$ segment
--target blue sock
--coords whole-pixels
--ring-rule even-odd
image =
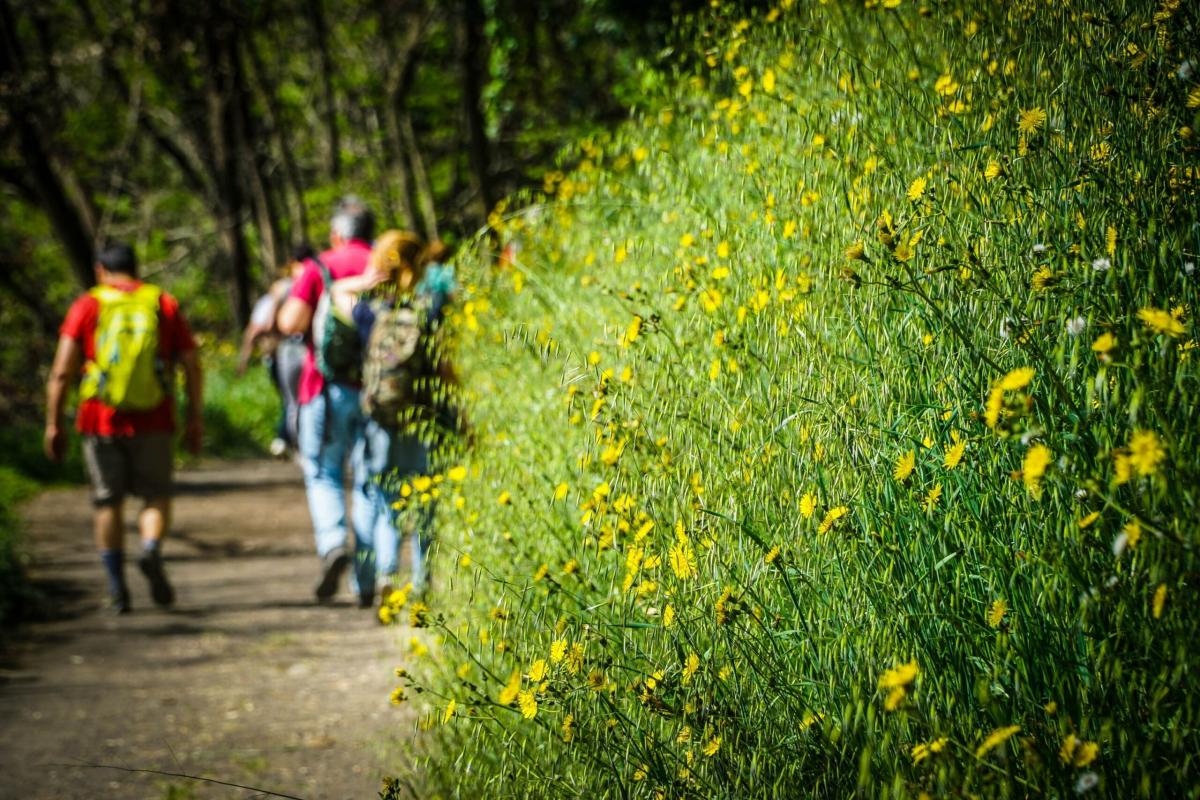
[[[124,551],[120,549],[99,549],[99,555],[108,576],[110,595],[117,596],[125,590],[124,569]]]

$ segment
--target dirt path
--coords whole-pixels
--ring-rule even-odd
[[[310,599],[317,566],[299,470],[286,462],[216,463],[180,474],[176,518],[165,552],[168,572],[178,594],[174,610],[156,611],[135,562],[127,566],[135,612],[119,618],[104,610],[105,580],[90,541],[90,508],[85,489],[47,491],[27,508],[35,559],[34,579],[54,587],[60,612],[57,619],[32,625],[6,656],[0,674],[0,798],[220,798],[260,796],[251,792],[163,777],[72,765],[104,764],[205,776],[307,798],[376,798],[385,758],[403,758],[413,721],[387,700],[399,654],[395,633],[376,624],[370,612],[357,610],[345,589],[332,606],[318,607]],[[127,547],[136,555],[136,536],[130,532]]]

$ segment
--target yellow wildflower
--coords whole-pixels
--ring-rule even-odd
[[[672,604],[668,604],[665,608],[662,617],[663,627],[668,628],[673,625],[675,617],[675,610]]]
[[[967,443],[965,439],[961,440],[957,440],[955,444],[946,451],[943,464],[948,469],[955,469],[959,464],[964,454]]]
[[[1136,313],[1145,326],[1157,333],[1164,334],[1172,338],[1180,337],[1185,333],[1185,329],[1179,321],[1167,311],[1151,307],[1144,307]]]
[[[1020,110],[1018,117],[1018,129],[1021,134],[1026,135],[1034,133],[1044,125],[1047,119],[1047,113],[1040,107],[1032,107],[1034,108]]]
[[[1091,346],[1091,349],[1099,354],[1106,355],[1117,346],[1118,340],[1115,335],[1110,332],[1105,332],[1097,338]]]
[[[532,682],[537,683],[541,682],[546,675],[547,665],[545,659],[537,659],[532,664],[529,671],[529,678]]]
[[[800,501],[800,512],[805,519],[811,518],[815,510],[817,499],[815,495],[807,491],[802,497]]]
[[[447,476],[451,481],[458,482],[464,481],[467,476],[467,470],[464,466],[459,465],[448,469]]]
[[[901,454],[895,463],[893,473],[893,478],[900,482],[904,482],[912,473],[915,467],[915,449],[911,449],[905,453]]]
[[[1129,452],[1129,461],[1140,476],[1148,476],[1156,473],[1160,462],[1165,458],[1166,454],[1157,436],[1153,431],[1145,430],[1138,430],[1133,433],[1128,444]]]
[[[510,506],[512,503],[511,493],[506,490],[501,492],[497,499],[497,504],[504,506]]]
[[[703,752],[706,757],[713,757],[718,751],[721,744],[721,736],[715,736],[703,746]]]
[[[1152,606],[1152,614],[1154,619],[1160,619],[1163,612],[1167,592],[1167,588],[1166,584],[1160,584],[1157,588],[1153,597]]]
[[[710,288],[703,291],[700,296],[702,305],[705,310],[710,313],[715,312],[720,306],[722,302],[722,295],[716,288]]]
[[[993,180],[1003,174],[1003,169],[999,162],[992,160],[986,165],[984,172],[985,179],[989,180]]]
[[[862,241],[856,241],[845,248],[844,254],[846,259],[851,260],[860,260],[864,258],[865,252],[865,247]]]
[[[993,628],[999,628],[1002,621],[1008,610],[1008,606],[1007,601],[1001,598],[994,601],[989,611],[987,618],[988,625]]]
[[[919,743],[912,748],[911,754],[914,764],[917,764],[934,754],[941,752],[945,747],[948,742],[948,737],[942,737],[926,743]]]
[[[563,742],[571,742],[574,736],[573,727],[574,719],[573,714],[568,713],[565,717],[561,726],[561,734]]]
[[[845,506],[837,506],[829,510],[820,524],[817,533],[824,534],[843,516],[850,510]]]
[[[457,705],[456,700],[451,699],[448,703],[442,717],[442,725],[447,724],[455,715]]]
[[[941,482],[934,485],[926,494],[922,502],[922,509],[926,512],[932,512],[937,506],[940,500],[943,491]]]
[[[1080,768],[1089,765],[1098,756],[1099,746],[1096,742],[1082,740],[1070,733],[1063,741],[1059,753],[1059,758],[1063,764]]]
[[[550,653],[550,661],[553,663],[558,663],[562,661],[566,654],[568,643],[566,639],[558,639],[551,644]]]
[[[907,199],[914,202],[918,200],[923,196],[928,180],[925,176],[919,176],[911,182],[907,190],[906,195]]]
[[[1029,493],[1034,499],[1040,499],[1042,494],[1041,481],[1053,457],[1052,451],[1044,445],[1036,444],[1027,451],[1023,461],[1022,478]]]
[[[1020,726],[1016,725],[998,728],[992,731],[977,748],[975,752],[976,758],[982,758],[996,748],[1004,743],[1014,735],[1020,731]]]
[[[695,576],[698,572],[696,559],[693,548],[686,537],[680,537],[676,543],[669,552],[669,561],[672,571],[679,580],[686,580]]]
[[[1099,511],[1092,511],[1079,520],[1077,524],[1081,530],[1085,529],[1091,526],[1101,515]]]
[[[699,656],[694,652],[689,654],[682,671],[682,682],[685,684],[689,683],[691,679],[698,670],[700,663]]]
[[[1002,378],[999,384],[1000,388],[1006,391],[1014,391],[1022,389],[1028,385],[1037,372],[1031,367],[1023,367],[1011,371]]]
[[[520,691],[521,681],[521,674],[519,669],[514,669],[506,686],[501,691],[498,698],[498,702],[504,706],[509,706],[516,700]]]
[[[518,698],[518,702],[522,716],[526,719],[532,719],[536,716],[538,709],[538,704],[536,698],[532,689],[520,692]]]
[[[920,669],[915,659],[909,662],[897,665],[885,671],[879,681],[879,689],[890,689],[909,685],[920,675]]]

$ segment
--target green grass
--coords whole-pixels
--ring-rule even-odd
[[[461,266],[469,284],[455,320],[478,445],[461,471],[438,478],[443,595],[428,618],[437,637],[407,646],[401,683],[429,731],[430,771],[445,796],[731,797],[826,796],[1196,796],[1195,592],[1200,414],[1195,348],[1197,183],[1192,175],[1200,84],[1176,70],[1194,51],[1195,8],[1129,1],[1111,5],[900,5],[896,10],[837,2],[739,19],[722,10],[688,23],[679,64],[621,133],[584,142],[566,156],[573,170],[548,176],[544,196],[518,198],[492,216],[494,230],[522,246],[515,267]]]

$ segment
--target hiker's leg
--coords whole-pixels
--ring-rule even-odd
[[[124,532],[123,501],[127,485],[128,471],[121,449],[110,439],[88,436],[83,441],[83,454],[92,487],[94,541],[107,578],[110,598],[114,609],[123,613],[129,611],[129,597],[124,575]]]
[[[124,531],[123,502],[119,501],[110,501],[103,505],[99,505],[94,508],[94,533],[96,546],[99,551],[110,550],[123,550],[123,535]]]
[[[425,493],[414,492],[409,499],[410,516],[414,521],[413,530],[409,533],[413,589],[418,594],[426,591],[428,580],[427,559],[433,509],[436,501]],[[428,449],[417,436],[397,436],[393,448],[393,462],[398,474],[409,479],[429,474],[429,456]]]
[[[380,559],[388,556],[387,542],[381,542],[376,533],[382,516],[386,521],[386,508],[379,485],[379,480],[386,465],[388,442],[386,432],[373,422],[366,421],[356,443],[352,459],[354,482],[352,521],[355,545],[355,578],[361,602],[368,602],[373,598]]]
[[[341,405],[336,400],[339,394],[337,386],[331,386],[300,409],[299,422],[299,443],[308,503],[313,526],[317,554],[323,558],[336,549],[346,547],[344,473],[343,463],[347,454],[347,443],[343,425],[339,425],[337,413]]]
[[[299,405],[298,398],[300,373],[303,365],[306,351],[302,342],[290,338],[282,341],[275,352],[275,363],[279,378],[279,387],[284,396],[287,440],[293,448],[298,447],[298,427]]]
[[[174,458],[174,434],[166,432],[153,432],[134,436],[123,442],[130,469],[130,492],[146,499],[145,506],[139,515],[138,526],[144,549],[157,549],[168,530],[171,522]]]
[[[139,515],[138,520],[139,532],[144,549],[157,549],[169,528],[171,519],[172,501],[170,497],[159,497],[146,500],[145,506]]]

